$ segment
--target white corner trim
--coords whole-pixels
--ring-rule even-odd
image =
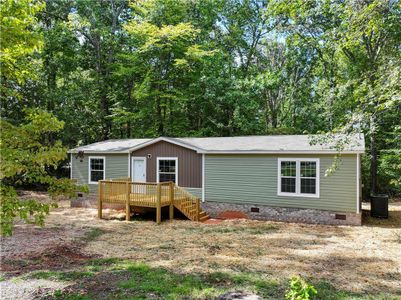
[[[277,196],[297,197],[316,198],[320,198],[320,158],[292,158],[278,158],[277,177]],[[316,162],[316,194],[311,194],[301,193],[301,186],[300,165],[301,161],[307,161]],[[296,193],[281,192],[281,161],[296,161]]]
[[[70,153],[70,179],[74,178],[72,176],[73,173],[72,168],[72,161],[73,155],[74,154]]]
[[[126,177],[130,178],[131,176],[130,177],[131,165],[131,159],[130,158],[131,154],[129,152],[128,155],[128,176]]]
[[[103,180],[105,180],[106,176],[106,157],[104,156],[89,156],[88,159],[88,184],[98,184],[98,182],[92,182],[91,179],[91,159],[103,159],[103,164],[104,168],[103,173]]]
[[[178,187],[179,183],[179,179],[178,164],[178,157],[157,157],[156,172],[156,182],[159,183],[159,161],[162,160],[175,160],[175,173],[176,181],[175,183]]]
[[[360,213],[360,155],[358,152],[357,157],[356,176],[356,182],[357,180],[356,187],[357,191],[356,192],[356,203],[357,207],[356,209],[357,213]]]
[[[205,155],[203,152],[202,157],[202,202],[205,202]]]

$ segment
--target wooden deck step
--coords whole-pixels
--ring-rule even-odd
[[[201,216],[199,219],[200,222],[204,222],[210,219],[209,215],[203,215],[205,216]]]

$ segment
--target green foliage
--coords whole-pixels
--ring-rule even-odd
[[[55,0],[46,2],[30,0],[4,0],[1,12],[1,116],[12,125],[24,123],[26,108],[42,108],[64,122],[63,132],[57,136],[68,148],[110,138],[122,138],[167,136],[233,136],[238,135],[339,133],[348,134],[360,129],[365,134],[370,162],[364,161],[364,194],[369,194],[368,189],[394,194],[399,193],[398,183],[396,134],[401,112],[401,57],[399,47],[401,36],[400,1],[299,1],[179,0],[117,1]],[[18,163],[9,169],[24,167]],[[338,163],[328,174],[342,165]]]
[[[22,220],[42,226],[44,225],[44,218],[49,212],[50,207],[56,205],[52,204],[40,203],[34,200],[20,200],[14,188],[19,185],[36,183],[48,186],[48,190],[51,196],[55,197],[61,195],[73,197],[77,190],[87,191],[87,187],[78,187],[69,179],[59,179],[49,175],[49,169],[57,167],[59,162],[66,158],[66,148],[62,147],[61,142],[54,139],[54,134],[62,130],[64,123],[58,120],[51,114],[47,112],[39,110],[26,110],[25,123],[15,126],[5,120],[1,120],[0,153],[2,160],[0,168],[0,192],[1,196],[0,203],[0,207],[1,225],[0,230],[2,235],[11,235],[14,219],[18,218]]]
[[[0,19],[0,29],[1,33],[0,38],[0,59],[2,80],[1,89],[1,93],[7,93],[6,86],[11,89],[10,81],[14,81],[19,84],[24,82],[32,76],[32,60],[29,64],[27,58],[35,51],[39,50],[43,42],[42,37],[38,31],[38,26],[36,14],[44,8],[44,2],[32,0],[5,0],[1,2]]]
[[[314,286],[308,283],[303,279],[300,277],[294,277],[290,279],[290,284],[289,291],[285,294],[285,299],[290,300],[311,300],[316,298],[317,292],[317,291]]]
[[[56,204],[51,205],[38,202],[34,200],[20,200],[14,188],[5,185],[1,183],[0,186],[0,234],[3,236],[8,236],[12,234],[13,223],[15,218],[18,218],[27,222],[38,225],[43,226],[44,224],[45,217],[49,212],[50,207],[56,207]]]

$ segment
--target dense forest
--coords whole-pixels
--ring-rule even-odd
[[[348,133],[361,131],[365,134],[367,150],[363,163],[365,195],[371,191],[398,194],[401,187],[401,3],[393,0],[316,1],[244,0],[155,0],[140,1],[107,0],[1,0],[1,100],[3,176],[23,181],[24,168],[28,163],[21,160],[19,169],[15,165],[22,153],[30,155],[27,145],[38,148],[38,143],[53,153],[53,159],[36,156],[42,165],[57,166],[63,149],[107,139],[165,136],[226,136],[280,134],[304,134],[336,132]],[[19,140],[11,145],[8,141],[17,136]],[[40,168],[36,169],[33,181],[37,179]]]

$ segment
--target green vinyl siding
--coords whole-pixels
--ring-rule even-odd
[[[202,189],[200,188],[196,188],[184,187],[185,190],[195,196],[201,199],[202,195]]]
[[[343,212],[356,212],[357,205],[356,178],[357,160],[356,155],[345,155],[341,157],[342,162],[338,170],[333,174],[326,177],[325,172],[328,167],[332,165],[334,155],[264,155],[205,155],[205,197],[206,201],[231,203],[236,204],[254,204],[285,207],[303,208],[329,210]],[[278,158],[320,158],[320,198],[303,197],[277,196],[278,172]]]
[[[128,154],[85,154],[81,163],[80,158],[75,158],[73,153],[71,163],[72,161],[72,178],[77,179],[79,184],[87,184],[89,187],[90,192],[96,192],[98,188],[98,184],[88,184],[88,178],[89,174],[88,163],[90,157],[105,157],[105,162],[106,168],[105,179],[113,179],[117,178],[128,177]]]

